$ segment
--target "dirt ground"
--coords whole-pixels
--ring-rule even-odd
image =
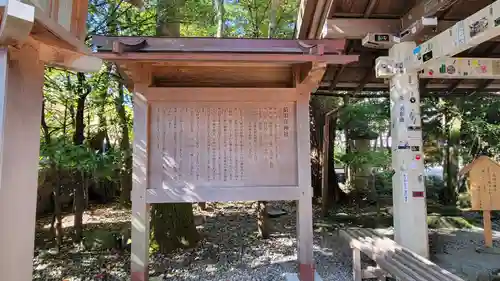
[[[275,209],[283,210],[285,215],[272,219],[273,232],[270,239],[262,240],[257,237],[255,206],[252,202],[237,202],[239,203],[209,204],[209,211],[203,212],[195,208],[198,221],[198,229],[203,239],[197,248],[165,255],[151,254],[150,276],[166,277],[169,281],[182,280],[225,281],[229,280],[282,281],[286,273],[295,272],[296,244],[295,205],[291,202],[273,202]],[[63,280],[72,281],[95,280],[128,280],[130,259],[130,254],[127,250],[110,248],[102,249],[87,249],[81,245],[75,245],[71,242],[70,235],[73,225],[73,216],[67,215],[62,222],[66,234],[62,250],[58,254],[54,249],[54,243],[49,231],[50,217],[37,219],[36,245],[33,272],[35,281]],[[476,252],[476,248],[483,244],[482,230],[476,220],[469,220],[460,224],[455,223],[460,219],[455,216],[439,218],[444,224],[431,223],[438,228],[429,231],[434,233],[432,241],[433,260],[442,267],[470,281],[486,281],[490,279],[478,280],[479,273],[488,273],[500,267],[500,256]],[[315,209],[315,221],[314,252],[318,271],[324,281],[350,281],[352,272],[350,252],[345,242],[335,237],[336,229],[347,226],[381,227],[389,230],[392,218],[386,211],[373,212],[373,210],[336,210],[326,219],[319,217],[319,210]],[[86,233],[95,231],[117,233],[130,226],[130,211],[122,209],[115,205],[100,205],[85,213],[84,220]],[[500,248],[500,232],[495,231],[495,246]],[[498,231],[498,224],[494,224]]]

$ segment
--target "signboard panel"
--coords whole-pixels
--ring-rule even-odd
[[[156,102],[151,105],[151,138],[152,188],[188,188],[193,189],[209,187],[219,187],[298,186],[297,171],[296,110],[296,102]]]

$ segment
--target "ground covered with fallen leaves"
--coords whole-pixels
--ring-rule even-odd
[[[284,281],[285,274],[297,272],[296,263],[297,256],[296,237],[296,207],[294,202],[272,202],[269,209],[281,212],[280,216],[271,219],[272,233],[270,238],[265,240],[258,237],[255,202],[231,202],[229,203],[209,203],[207,211],[201,211],[195,206],[195,221],[202,240],[196,248],[163,255],[152,252],[150,259],[150,280],[190,281]],[[39,281],[63,280],[70,281],[96,280],[105,281],[129,280],[130,270],[130,252],[115,245],[113,235],[130,228],[130,210],[123,209],[115,205],[94,205],[84,216],[84,242],[75,246],[70,238],[73,230],[73,215],[66,215],[63,220],[65,234],[64,245],[60,252],[56,252],[54,240],[50,232],[50,217],[37,219],[36,244],[33,272],[34,280]],[[440,229],[430,231],[432,238],[431,249],[438,264],[468,280],[476,280],[475,275],[479,272],[489,272],[496,268],[497,264],[490,256],[478,255],[475,251],[476,246],[483,244],[480,214],[475,212],[450,216],[435,214],[429,215],[429,226]],[[333,211],[325,221],[321,218],[319,210],[315,207],[314,212],[314,256],[317,271],[324,281],[352,281],[352,258],[345,242],[339,239],[336,234],[336,228],[346,226],[381,227],[391,232],[392,215],[386,210],[372,211],[360,208]],[[500,220],[494,219],[494,229],[500,230]],[[460,261],[460,257],[473,257],[474,264],[470,259]],[[494,231],[495,237],[500,239],[500,232]],[[495,241],[495,246],[500,247],[499,241]]]
[[[209,203],[207,211],[202,211],[195,207],[197,227],[202,237],[202,241],[197,248],[164,255],[153,253],[150,259],[150,275],[167,280],[239,280],[284,280],[284,274],[296,271],[296,221],[295,204],[291,202],[273,202],[272,209],[283,211],[283,215],[272,219],[272,234],[269,240],[258,238],[255,202],[235,202],[233,203]],[[63,219],[63,225],[66,235],[63,248],[57,253],[50,231],[50,218],[40,218],[37,223],[36,246],[34,264],[34,280],[40,281],[57,280],[79,281],[84,280],[128,280],[130,263],[130,254],[127,250],[107,249],[89,250],[83,245],[75,245],[71,242],[70,235],[73,225],[73,217],[69,215]],[[130,212],[113,205],[101,206],[94,207],[84,215],[85,233],[106,231],[117,233],[130,226]],[[320,225],[316,230],[315,240],[316,260],[322,264],[321,271],[328,272],[332,268],[341,268],[342,281],[350,276],[350,264],[344,264],[345,259],[349,263],[350,258],[332,254],[330,247],[324,246],[323,229]],[[332,277],[324,280],[340,280]]]

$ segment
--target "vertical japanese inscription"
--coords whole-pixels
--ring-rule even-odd
[[[297,185],[296,141],[295,134],[295,107],[293,102],[273,103],[258,103],[190,102],[188,103],[166,103],[161,106],[165,113],[161,120],[155,120],[163,124],[163,134],[154,140],[164,144],[159,146],[165,159],[171,159],[170,172],[173,176],[165,177],[165,172],[162,180],[174,181],[167,184],[184,184],[217,186]]]

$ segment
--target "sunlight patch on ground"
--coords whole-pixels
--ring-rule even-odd
[[[131,214],[130,210],[119,209],[112,206],[101,207],[97,207],[92,209],[84,212],[83,219],[83,224],[111,223],[129,222],[131,218]],[[62,228],[74,227],[74,214],[63,215],[62,224]],[[51,221],[49,219],[44,222],[43,227],[45,229],[49,229]]]

